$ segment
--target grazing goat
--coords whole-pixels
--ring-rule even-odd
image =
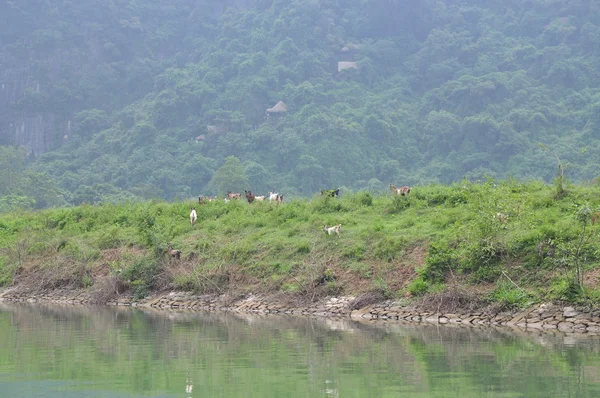
[[[250,191],[245,191],[245,196],[248,202],[248,203],[252,203],[256,198],[256,196]]]
[[[217,199],[214,197],[207,196],[209,197],[203,196],[199,196],[198,203],[201,205],[206,203],[209,202],[215,201]]]
[[[227,194],[227,198],[230,199],[241,199],[241,194],[239,193],[233,193],[230,191],[228,191]]]
[[[190,221],[192,226],[194,225],[197,219],[197,213],[195,209],[196,208],[191,208],[190,217]]]
[[[335,188],[337,189],[329,189],[321,190],[321,195],[335,197],[339,197],[339,188]]]
[[[338,238],[340,235],[342,223],[331,227],[327,227],[327,225],[324,225],[322,229],[329,235],[333,234],[333,233],[337,234]]]
[[[273,202],[274,201],[278,202],[279,195],[278,193],[270,192],[269,193],[269,202]]]
[[[172,248],[171,244],[168,244],[167,248],[167,252],[171,258],[175,258],[175,259],[179,260],[181,255],[181,251]]]
[[[255,196],[255,200],[259,201],[263,201],[265,200],[265,196],[264,195],[262,196]]]
[[[494,217],[501,223],[506,223],[508,220],[509,215],[501,212],[498,212]]]
[[[406,196],[410,193],[411,189],[411,188],[407,186],[403,186],[399,188],[397,188],[394,184],[390,184],[390,189],[392,193],[402,196]]]

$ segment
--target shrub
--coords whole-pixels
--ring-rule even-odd
[[[577,282],[573,277],[562,277],[555,279],[550,288],[550,298],[571,302],[578,301],[582,296],[583,291]]]
[[[391,261],[403,255],[408,243],[406,238],[401,236],[399,237],[394,237],[386,236],[378,242],[375,246],[373,253],[375,257],[384,260]]]
[[[135,299],[140,299],[145,297],[152,288],[154,286],[159,268],[156,259],[148,256],[139,259],[130,265],[123,271],[122,275],[124,279],[130,281],[133,294]]]
[[[396,214],[400,213],[410,206],[411,201],[408,196],[404,196],[394,195],[385,210],[386,213],[391,214]]]
[[[514,308],[523,307],[530,303],[531,299],[529,294],[523,290],[517,287],[511,283],[507,281],[500,281],[497,285],[495,289],[491,294],[491,299],[502,304],[506,308]]]
[[[348,246],[343,248],[341,253],[342,257],[349,259],[354,259],[359,261],[363,259],[366,249],[365,247],[362,243],[358,243],[351,246]]]
[[[356,204],[360,206],[372,206],[373,204],[373,197],[371,193],[366,191],[362,191],[352,195],[349,198],[351,202]]]
[[[19,266],[16,262],[11,264],[9,257],[2,256],[0,259],[0,287],[9,286],[13,281],[13,277],[15,273]]]
[[[415,278],[409,285],[407,289],[412,295],[417,296],[425,294],[428,290],[429,286],[428,282],[424,280],[422,276],[418,276],[420,277]]]
[[[102,232],[98,238],[97,243],[99,248],[103,250],[108,249],[117,248],[121,246],[120,233],[121,228],[117,227],[118,226],[113,226]]]
[[[447,272],[456,267],[457,263],[454,253],[454,249],[452,249],[446,241],[440,241],[436,242],[431,242],[426,258],[425,267],[419,271],[420,276],[426,281],[435,283],[439,282],[443,282],[446,276]]]
[[[296,252],[301,254],[305,254],[310,253],[311,249],[310,243],[307,241],[300,241],[296,243]]]
[[[326,196],[322,196],[315,199],[313,199],[311,203],[313,211],[319,213],[326,213],[343,212],[348,210],[342,205],[342,201],[336,197]]]

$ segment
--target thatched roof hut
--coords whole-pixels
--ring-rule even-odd
[[[344,61],[340,61],[339,63],[338,61],[338,72],[348,69],[359,69],[357,63],[355,62]]]
[[[288,107],[287,106],[283,101],[279,101],[276,105],[271,108],[266,109],[266,113],[267,115],[274,114],[278,114],[280,115],[288,111]]]
[[[350,43],[344,47],[339,51],[343,53],[351,52],[355,52],[359,50],[360,49],[360,45],[352,43]]]
[[[207,125],[207,130],[209,133],[220,134],[228,133],[230,131],[229,130],[226,126],[222,125]]]

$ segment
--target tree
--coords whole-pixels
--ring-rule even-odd
[[[225,162],[215,173],[209,183],[209,187],[214,194],[223,195],[229,191],[238,192],[249,189],[249,181],[245,170],[240,160],[234,156],[228,156],[225,161]]]

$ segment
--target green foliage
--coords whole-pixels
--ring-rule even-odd
[[[239,193],[247,190],[249,186],[248,177],[239,159],[233,156],[228,156],[224,165],[219,168],[215,173],[209,184],[215,194],[223,195],[229,191]]]
[[[596,178],[600,154],[600,80],[595,66],[600,58],[598,36],[600,13],[597,7],[579,7],[566,0],[498,4],[478,2],[424,2],[408,7],[392,2],[295,1],[275,3],[259,1],[236,7],[237,2],[185,1],[177,5],[152,1],[118,2],[99,11],[93,2],[59,0],[50,8],[34,2],[8,3],[2,10],[0,52],[6,57],[3,91],[13,93],[0,116],[0,124],[12,130],[0,138],[0,146],[29,141],[34,115],[42,115],[44,138],[35,143],[48,153],[25,162],[25,151],[8,147],[0,153],[0,170],[14,170],[0,176],[0,197],[14,195],[2,209],[39,208],[85,203],[115,203],[156,198],[169,200],[248,189],[261,196],[274,189],[287,196],[308,196],[324,188],[341,186],[376,192],[393,182],[413,186],[507,176],[556,182],[555,198],[568,194],[565,170],[572,182]],[[466,193],[437,186],[437,195],[428,195],[430,202],[464,204]],[[388,213],[399,214],[423,197],[416,189],[414,197],[406,201],[394,198]],[[283,115],[265,118],[265,111],[282,99],[289,108]],[[358,69],[336,70],[336,62],[356,62]],[[79,25],[93,26],[93,34],[80,35]],[[536,142],[545,142],[552,151],[541,152]],[[18,65],[32,65],[24,76]],[[6,151],[13,161],[5,168]],[[27,128],[15,136],[18,124]],[[241,163],[232,164],[231,155]]]
[[[154,257],[145,256],[136,260],[122,271],[122,278],[125,280],[130,281],[133,294],[136,299],[141,299],[148,295],[148,294],[153,287],[156,280],[159,265]]]
[[[386,192],[381,194],[349,193],[337,198],[316,195],[310,200],[299,198],[281,203],[234,201],[216,201],[198,205],[197,200],[169,202],[159,201],[78,206],[73,208],[13,212],[0,215],[0,277],[4,285],[11,284],[17,270],[50,270],[58,276],[51,286],[65,285],[88,286],[98,279],[94,272],[107,272],[121,279],[140,298],[157,288],[170,285],[201,292],[217,292],[241,281],[251,281],[245,288],[255,291],[285,289],[310,297],[329,292],[352,293],[352,286],[364,286],[364,279],[392,297],[404,283],[407,273],[416,269],[418,276],[407,289],[412,295],[432,293],[451,282],[488,287],[492,281],[498,285],[490,297],[510,307],[542,299],[592,300],[595,284],[583,285],[585,273],[596,266],[600,256],[595,240],[599,227],[591,222],[600,203],[597,187],[589,185],[569,185],[569,195],[559,200],[553,199],[555,187],[537,182],[521,183],[488,179],[481,182],[456,184],[452,186],[424,185],[415,188],[414,195],[402,199],[412,204],[398,213],[389,213],[394,199]],[[343,224],[340,237],[323,235],[322,224],[333,225]],[[183,253],[180,259],[169,258],[165,253],[168,243]],[[189,222],[189,208],[197,207],[198,221],[193,227]],[[548,280],[555,280],[551,290],[547,289]],[[511,275],[511,284],[505,283],[505,275]]]
[[[523,307],[527,305],[531,304],[531,297],[527,292],[507,281],[499,281],[491,295],[492,300],[498,302],[508,309]]]
[[[377,243],[374,248],[373,253],[375,257],[384,260],[391,261],[397,258],[402,257],[407,246],[410,240],[403,236],[395,237],[386,236]]]
[[[424,281],[429,281],[433,283],[441,282],[445,279],[446,275],[456,267],[456,260],[452,249],[448,243],[443,241],[430,243],[427,254],[425,267],[419,271],[419,275],[423,278]]]
[[[424,294],[428,291],[429,287],[429,283],[425,280],[424,280],[422,276],[420,276],[411,281],[411,282],[407,288],[408,292],[415,296],[419,296]]]

